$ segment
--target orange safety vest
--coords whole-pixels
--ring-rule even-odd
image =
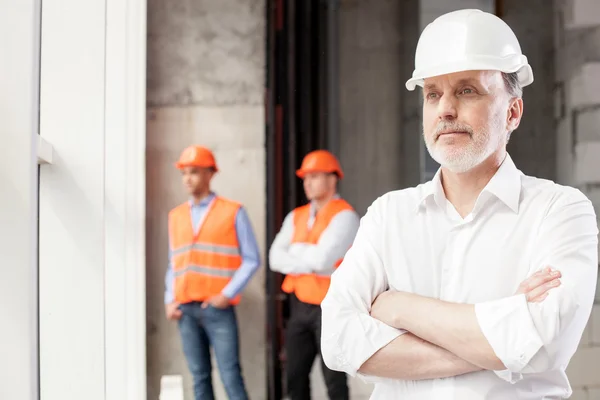
[[[310,204],[294,209],[294,223],[295,229],[292,243],[302,243],[317,244],[321,234],[327,227],[335,215],[342,211],[349,210],[353,210],[352,206],[344,200],[340,199],[333,199],[326,204],[317,214],[314,222],[312,228],[308,229],[308,223],[310,216]],[[282,290],[287,293],[294,293],[299,300],[305,303],[316,305],[320,305],[326,295],[330,285],[330,277],[326,276],[322,276],[314,274],[287,275],[282,284]],[[336,268],[341,264],[343,257],[334,264]]]
[[[236,216],[241,204],[216,196],[212,202],[202,225],[196,234],[193,230],[190,206],[188,201],[169,212],[169,234],[171,250],[171,262],[174,270],[175,282],[174,286],[175,300],[180,303],[186,303],[194,301],[202,302],[220,293],[229,282],[242,263],[235,226]],[[232,305],[239,303],[240,299],[239,295],[230,301]]]

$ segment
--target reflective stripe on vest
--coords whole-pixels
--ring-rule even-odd
[[[292,243],[304,243],[317,244],[321,234],[327,227],[332,219],[340,212],[347,210],[353,210],[352,205],[341,199],[333,199],[326,204],[317,214],[314,222],[311,228],[307,227],[310,216],[310,204],[294,209],[294,226],[295,228]],[[330,277],[313,274],[303,274],[301,275],[287,275],[282,284],[282,290],[287,293],[294,293],[299,300],[303,302],[316,305],[320,305],[324,298],[329,288],[330,282]],[[336,262],[336,268],[341,264],[342,258]]]
[[[230,281],[242,262],[235,227],[235,221],[240,204],[219,197],[215,197],[197,233],[193,231],[191,212],[189,203],[185,203],[173,209],[169,215],[169,234],[171,249],[171,263],[174,269],[175,283],[175,300],[181,303],[187,303],[193,301],[203,301],[220,293]],[[239,303],[240,295],[230,301],[234,304]]]

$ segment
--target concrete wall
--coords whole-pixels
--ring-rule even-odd
[[[593,0],[570,0],[568,1],[555,1],[555,55],[556,75],[554,119],[557,127],[556,135],[558,155],[557,173],[559,182],[578,187],[593,201],[598,216],[600,213],[600,130],[600,3]],[[578,350],[567,371],[574,391],[573,400],[600,400],[600,375],[598,371],[600,364],[600,304],[596,304]]]
[[[554,52],[554,19],[553,8],[549,2],[544,0],[529,0],[525,2],[518,0],[503,0],[502,17],[511,27],[519,39],[522,49],[533,69],[534,77],[534,83],[524,88],[524,116],[519,127],[512,135],[508,146],[508,150],[516,164],[524,173],[547,179],[556,180],[556,153],[557,141],[556,136],[548,133],[554,131],[555,127],[552,115],[554,106],[553,93],[555,78],[555,64],[551,62]]]
[[[219,194],[242,202],[249,213],[261,250],[265,255],[265,195],[264,100],[265,19],[264,0],[207,0],[187,1],[149,0],[148,5],[147,158],[147,311],[148,399],[158,399],[160,376],[167,374],[183,374],[187,399],[191,399],[191,382],[182,352],[176,324],[165,321],[163,301],[164,274],[167,263],[167,214],[170,208],[186,200],[178,172],[173,166],[182,149],[192,143],[206,145],[214,150],[220,169],[213,187]],[[238,310],[240,324],[242,369],[252,399],[266,399],[264,273],[262,268],[247,289]],[[219,400],[225,398],[216,369],[213,379]]]
[[[345,172],[345,178],[340,187],[340,192],[362,214],[377,196],[400,186],[401,182],[402,159],[398,155],[401,150],[401,92],[402,80],[400,66],[402,62],[401,6],[399,1],[382,1],[378,2],[360,1],[341,1],[339,16],[339,31],[340,133],[340,161]]]
[[[388,191],[418,183],[420,175],[419,126],[416,116],[419,106],[417,97],[407,94],[404,85],[407,76],[411,75],[415,49],[418,36],[418,28],[415,19],[419,12],[419,1],[340,1],[339,31],[340,138],[339,155],[346,177],[341,184],[340,193],[353,204],[360,214],[364,213],[374,199]]]

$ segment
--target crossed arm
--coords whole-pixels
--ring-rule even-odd
[[[484,370],[506,370],[505,366],[497,356],[481,330],[475,314],[473,305],[451,303],[403,292],[395,292],[387,291],[378,296],[371,308],[370,316],[392,327],[407,330],[405,333],[377,352],[360,367],[359,372],[365,375],[384,376],[391,378],[416,380],[441,378]],[[560,285],[560,272],[549,269],[543,269],[524,281],[520,286],[517,294],[524,294],[529,302],[541,302],[547,297],[549,290]]]
[[[415,380],[441,378],[460,375],[485,369],[492,370],[503,370],[507,368],[496,355],[480,328],[472,305],[450,303],[408,293],[387,291],[378,296],[371,309],[370,315],[392,327],[408,331],[395,339],[372,356],[360,367],[359,372],[366,375]],[[547,296],[549,290],[560,285],[560,272],[549,269],[543,269],[522,283],[517,294],[524,294],[529,302],[542,302]]]
[[[358,215],[354,211],[348,210],[336,215],[322,234],[317,244],[301,243],[292,243],[295,228],[293,211],[287,215],[278,234],[277,234],[269,251],[270,269],[284,274],[308,274],[315,273],[320,275],[329,276],[334,271],[337,261],[342,258],[354,239],[359,223]]]
[[[535,261],[537,265],[552,265],[562,272],[560,288],[555,286],[558,277],[543,269],[525,281],[514,296],[490,302],[472,305],[451,303],[403,292],[385,292],[388,285],[378,246],[381,240],[373,232],[380,232],[381,212],[376,202],[363,219],[355,243],[333,278],[330,290],[322,305],[323,315],[322,350],[324,362],[332,369],[344,371],[352,375],[358,373],[376,381],[376,377],[410,380],[441,378],[482,370],[494,370],[498,376],[510,382],[520,380],[522,374],[540,372],[565,365],[572,356],[590,313],[597,271],[597,225],[591,204],[581,195],[564,201],[548,214],[539,235],[540,249],[545,249]]]

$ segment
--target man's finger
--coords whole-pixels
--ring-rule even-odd
[[[520,294],[525,294],[530,292],[538,287],[547,283],[553,280],[561,277],[560,271],[552,270],[546,267],[546,269],[539,271],[533,275],[522,282],[517,293]]]
[[[207,308],[209,304],[208,301],[204,301],[201,306],[202,310],[203,309]]]
[[[532,301],[529,299],[535,299],[543,295],[548,293],[548,291],[561,285],[560,279],[553,279],[553,280],[544,283],[544,284],[540,285],[526,294],[528,301]]]

